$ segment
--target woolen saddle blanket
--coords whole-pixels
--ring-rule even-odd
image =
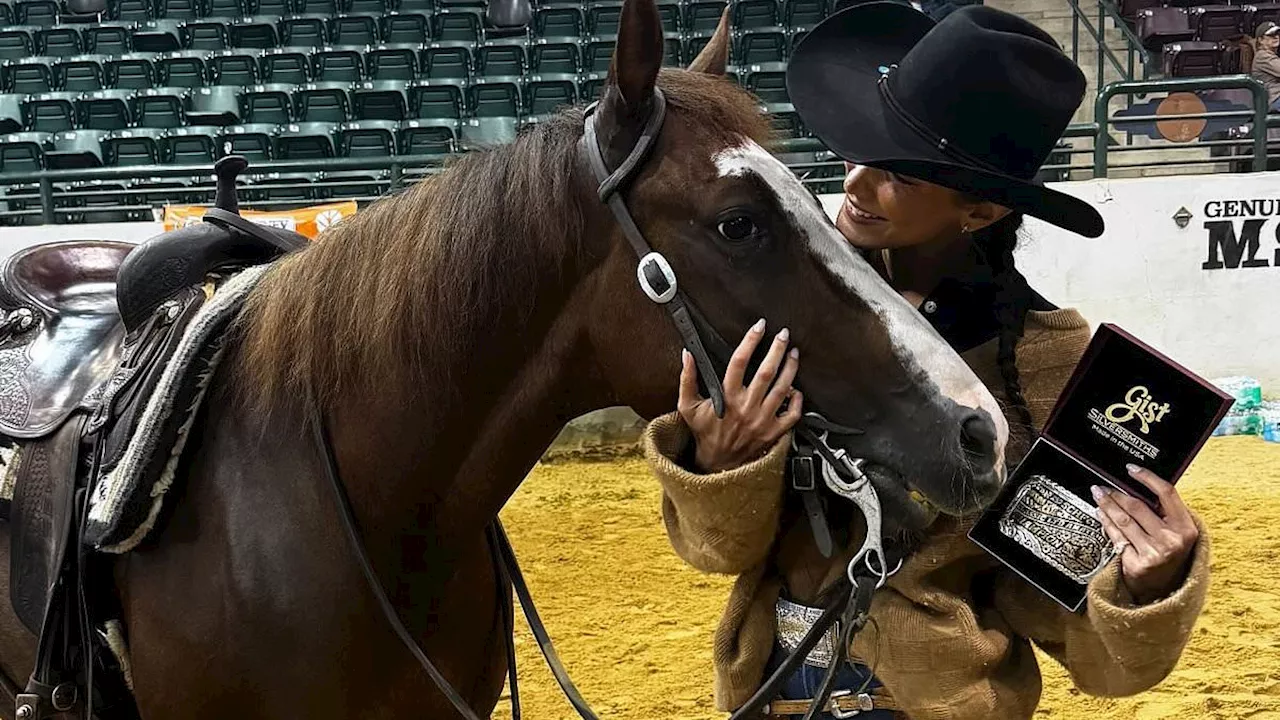
[[[242,307],[247,296],[271,265],[261,265],[244,270],[219,284],[187,324],[170,361],[166,364],[117,463],[98,478],[91,499],[82,542],[106,553],[124,553],[136,548],[154,528],[168,490],[173,485],[177,468],[210,381],[222,357],[226,332]],[[13,479],[25,457],[21,440],[14,444],[7,438],[0,438],[0,504],[13,501]]]

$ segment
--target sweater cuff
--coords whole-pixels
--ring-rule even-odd
[[[1192,515],[1200,534],[1187,573],[1181,586],[1163,599],[1144,605],[1136,605],[1133,596],[1122,581],[1119,558],[1114,560],[1090,583],[1088,590],[1088,613],[1094,626],[1100,634],[1114,638],[1159,639],[1159,643],[1140,643],[1143,648],[1133,648],[1138,655],[1152,652],[1157,646],[1164,651],[1172,650],[1176,660],[1202,610],[1208,590],[1211,553],[1209,537],[1199,518]]]
[[[653,471],[666,485],[675,484],[688,488],[736,487],[747,488],[757,485],[762,489],[773,490],[784,470],[784,464],[790,448],[791,434],[785,435],[761,458],[729,470],[707,474],[703,474],[691,469],[693,444],[692,432],[678,412],[674,412],[654,419],[646,428],[643,439],[644,452]]]

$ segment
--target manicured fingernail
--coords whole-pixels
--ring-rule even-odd
[[[1091,487],[1091,493],[1095,501],[1100,501],[1105,497],[1105,493],[1103,489],[1096,485]]]
[[[1130,475],[1134,475],[1139,474],[1140,470],[1139,466],[1132,464],[1127,464],[1126,467],[1127,470]]]
[[[766,326],[766,320],[763,318],[761,318],[752,326],[751,331],[757,333],[761,333],[765,330]]]
[[[793,359],[799,359],[799,352],[798,348],[793,347],[789,352],[790,357]]]
[[[683,348],[682,347],[681,353],[681,357],[682,361],[686,360],[689,356],[689,353],[687,349]]]
[[[788,328],[784,328],[777,334],[776,339],[780,342],[785,343],[789,341],[790,332]]]

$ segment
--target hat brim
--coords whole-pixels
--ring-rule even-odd
[[[827,18],[806,35],[794,52],[787,69],[786,82],[789,96],[805,127],[839,157],[850,162],[880,168],[963,192],[1026,214],[1087,237],[1099,237],[1105,226],[1099,212],[1086,202],[1034,182],[962,164],[905,125],[886,108],[877,84],[885,69],[896,64],[936,25],[928,16],[898,2],[872,2],[845,9]]]

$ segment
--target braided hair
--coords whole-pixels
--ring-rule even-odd
[[[1016,364],[1016,347],[1024,332],[1027,314],[1032,306],[1034,294],[1025,277],[1015,267],[1014,254],[1024,217],[1019,213],[1012,213],[988,227],[973,234],[973,241],[991,268],[996,289],[995,308],[1000,327],[998,338],[997,363],[1004,385],[1006,399],[1016,415],[1016,420],[1029,434],[1034,432],[1031,413],[1021,387],[1021,381]]]

